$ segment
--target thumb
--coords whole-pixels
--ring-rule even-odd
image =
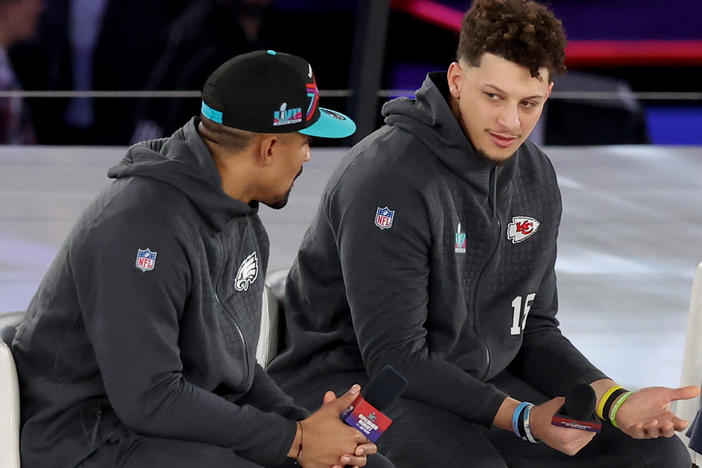
[[[326,403],[335,408],[340,413],[345,409],[352,404],[355,399],[359,396],[361,388],[359,384],[354,384],[345,394],[338,398],[334,400]]]
[[[331,402],[335,400],[336,398],[336,396],[333,391],[330,390],[325,393],[323,397],[323,404],[326,404]]]
[[[690,399],[695,397],[699,395],[700,391],[700,387],[696,386],[687,386],[679,388],[672,389],[671,394],[671,400],[679,400]]]
[[[543,403],[539,406],[543,409],[543,413],[552,416],[556,414],[561,408],[565,403],[565,397],[556,397]]]

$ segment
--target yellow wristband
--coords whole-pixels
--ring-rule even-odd
[[[608,418],[603,413],[605,404],[610,396],[616,391],[623,388],[619,385],[615,385],[611,387],[604,393],[597,406],[596,411],[597,414],[600,419],[605,420]]]

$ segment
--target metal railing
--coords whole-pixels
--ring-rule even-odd
[[[200,91],[194,90],[183,90],[165,91],[147,90],[85,91],[38,91],[16,90],[14,91],[0,91],[0,98],[14,97],[27,98],[200,98]],[[702,101],[702,92],[626,92],[627,97],[642,101]],[[622,97],[622,93],[617,91],[555,91],[551,94],[550,99],[565,99],[598,100],[618,99]],[[415,90],[403,89],[390,89],[388,90],[378,90],[377,96],[383,98],[398,96],[410,96],[414,95]],[[354,95],[350,89],[338,90],[319,90],[320,97],[348,98]]]

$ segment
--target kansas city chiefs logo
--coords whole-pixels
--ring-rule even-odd
[[[507,230],[507,238],[515,244],[523,241],[534,234],[538,229],[541,223],[534,218],[522,216],[512,217],[512,223],[509,224]]]
[[[257,278],[259,269],[256,251],[254,251],[243,261],[238,270],[235,281],[235,289],[238,291],[247,291],[249,287]]]

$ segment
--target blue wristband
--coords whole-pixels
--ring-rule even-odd
[[[519,430],[519,417],[521,413],[524,408],[532,403],[526,402],[522,402],[515,408],[512,419],[512,424],[513,430],[516,435],[521,438],[523,437]]]

